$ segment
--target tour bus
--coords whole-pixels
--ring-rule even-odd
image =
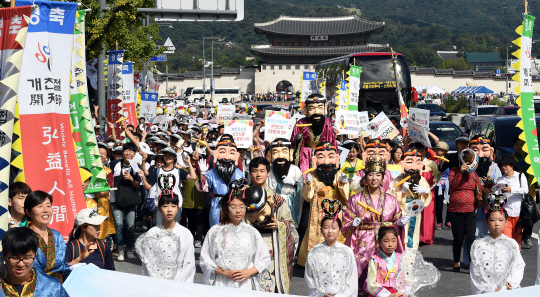
[[[390,117],[399,116],[399,100],[397,95],[393,67],[393,63],[391,53],[387,52],[374,52],[370,53],[358,53],[326,60],[317,64],[316,69],[319,78],[324,70],[326,80],[326,95],[328,99],[337,96],[336,92],[341,82],[343,72],[348,72],[351,64],[362,67],[362,71],[360,77],[360,90],[358,98],[358,107],[359,111],[368,111],[368,114],[373,115],[383,112]],[[399,74],[399,82],[403,98],[407,107],[409,107],[412,101],[412,94],[411,79],[408,64],[404,56],[398,53],[394,53],[397,61],[397,71]]]
[[[214,103],[216,104],[222,101],[223,98],[227,98],[229,102],[238,102],[241,100],[240,95],[241,97],[241,92],[239,87],[234,87],[230,88],[215,88]],[[195,99],[199,99],[205,97],[208,101],[211,97],[210,88],[207,88],[205,94],[203,94],[203,88],[193,88],[190,95],[185,97],[192,102]]]

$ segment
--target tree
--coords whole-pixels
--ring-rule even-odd
[[[450,59],[445,61],[441,64],[439,68],[442,69],[452,69],[456,71],[467,70],[471,70],[472,68],[467,60],[462,58],[457,58],[459,59]]]
[[[118,48],[125,50],[124,61],[133,61],[136,68],[141,69],[143,61],[164,51],[164,49],[156,50],[156,41],[160,39],[158,25],[153,21],[150,26],[143,26],[143,21],[147,14],[138,13],[136,8],[153,8],[155,3],[154,0],[107,0],[110,9],[105,11],[100,17],[101,7],[98,0],[80,0],[93,10],[86,15],[86,25],[87,43],[86,53],[89,58],[96,58],[101,52],[103,43],[107,49],[114,49],[117,41],[118,43]]]

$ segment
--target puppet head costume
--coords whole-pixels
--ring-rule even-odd
[[[410,176],[409,182],[413,185],[418,185],[421,179],[421,172],[423,168],[424,164],[423,164],[420,152],[416,148],[412,148],[407,150],[402,157],[403,161],[402,162],[402,166],[404,170],[404,177]]]
[[[491,158],[493,157],[494,149],[492,148],[490,140],[482,136],[476,136],[471,139],[469,144],[469,148],[475,152],[478,156],[479,160],[478,167],[476,171],[479,177],[483,178],[487,176],[492,163]]]
[[[216,164],[216,168],[220,177],[227,183],[229,183],[236,169],[236,165],[239,157],[239,153],[237,151],[237,146],[233,140],[229,138],[223,139],[218,142],[213,154]]]
[[[314,151],[314,157],[316,165],[316,172],[319,179],[327,186],[333,187],[335,176],[338,171],[339,161],[339,156],[337,153],[336,147],[330,142],[319,142]]]
[[[385,161],[387,163],[389,162],[390,158],[390,153],[388,148],[386,144],[377,139],[373,140],[369,140],[366,144],[364,152],[362,154],[362,159],[364,160],[368,160],[368,156],[374,155],[378,155],[382,157]]]
[[[304,111],[308,119],[308,123],[312,123],[312,128],[314,135],[320,135],[323,131],[324,126],[325,122],[325,118],[327,114],[326,105],[327,100],[322,94],[314,93],[307,97],[305,102]]]
[[[272,168],[276,177],[281,181],[287,176],[291,164],[292,158],[291,142],[289,140],[282,138],[277,138],[269,145],[269,149],[271,153]]]

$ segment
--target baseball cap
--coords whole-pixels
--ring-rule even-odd
[[[461,134],[458,138],[455,139],[456,144],[459,141],[463,141],[470,142],[470,141],[469,137],[465,134]]]
[[[77,215],[75,219],[75,225],[78,227],[84,224],[97,225],[99,225],[105,221],[109,219],[109,217],[99,215],[96,209],[85,208],[87,209],[82,209]]]

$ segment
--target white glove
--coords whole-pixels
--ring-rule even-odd
[[[408,216],[404,216],[398,220],[397,223],[398,226],[402,227],[408,224],[410,220],[410,217]]]
[[[358,218],[357,216],[353,221],[352,223],[353,227],[357,227],[361,224],[362,220],[363,219]]]
[[[306,176],[306,181],[308,182],[312,182],[313,180],[313,178],[311,174],[309,172]]]
[[[290,185],[294,186],[295,184],[295,180],[289,177],[284,177],[283,180],[283,184]]]
[[[342,172],[340,176],[339,177],[340,181],[343,183],[347,183],[349,182],[347,174],[346,174]]]
[[[413,190],[415,193],[422,194],[427,194],[431,191],[430,190],[424,187],[419,185],[415,185],[414,187],[413,185]]]
[[[402,188],[402,192],[405,193],[407,192],[410,186],[410,182],[405,182],[404,184],[403,182]]]
[[[206,160],[202,159],[200,159],[198,163],[200,171],[200,174],[203,175],[208,171],[208,165],[206,164]]]
[[[87,265],[87,263],[80,263],[72,265],[68,268],[70,268],[70,271],[72,271],[77,268],[83,266]]]

